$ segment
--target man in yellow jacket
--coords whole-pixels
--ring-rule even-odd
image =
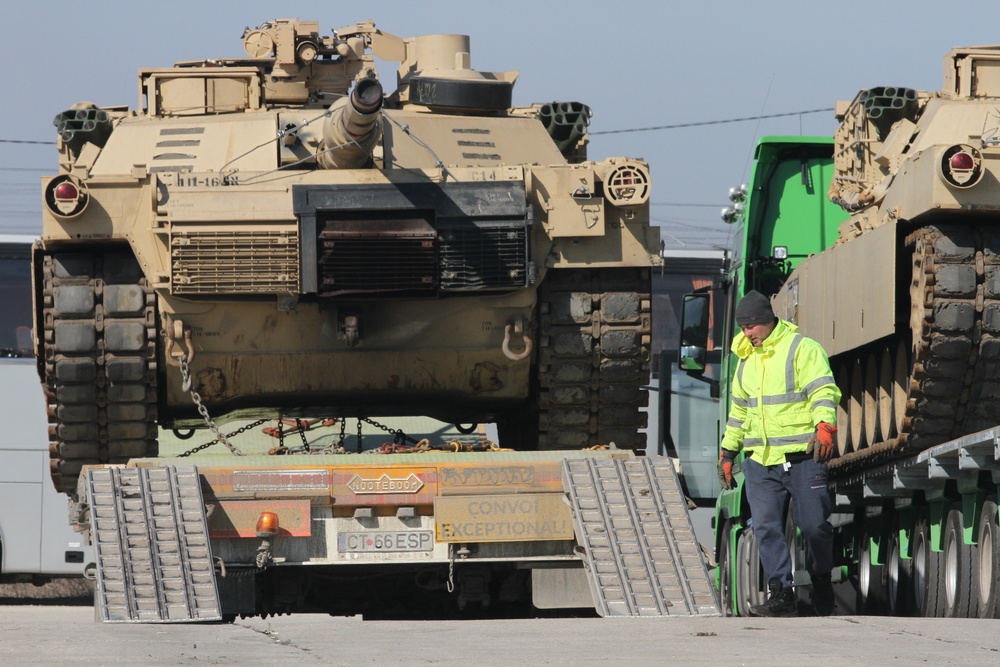
[[[782,616],[798,614],[797,598],[792,589],[791,559],[785,537],[784,511],[787,506],[807,545],[807,565],[813,584],[811,595],[816,614],[829,615],[834,607],[831,579],[833,530],[829,521],[832,503],[827,484],[827,461],[834,451],[836,410],[842,392],[836,386],[827,355],[819,343],[798,333],[796,325],[776,318],[767,297],[753,290],[740,299],[734,316],[740,329],[731,347],[739,358],[731,391],[731,404],[720,453],[720,480],[725,488],[733,488],[732,463],[741,448],[747,453],[742,465],[745,478],[744,486],[752,515],[752,528],[759,546],[761,563],[768,582],[769,600],[750,609],[752,616]]]

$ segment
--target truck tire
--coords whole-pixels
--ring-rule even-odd
[[[944,601],[943,578],[941,572],[943,568],[943,553],[933,551],[931,545],[930,524],[927,510],[925,507],[915,523],[911,545],[911,552],[913,556],[913,589],[915,610],[920,617],[943,617]]]
[[[50,417],[50,472],[56,489],[75,498],[80,470],[85,465],[126,463],[130,459],[157,455],[156,348],[155,297],[132,253],[128,249],[91,253],[61,253],[40,257],[36,263],[43,275],[40,360]]]
[[[733,562],[731,543],[732,533],[735,527],[735,522],[731,519],[727,519],[720,534],[720,538],[716,560],[718,564],[718,587],[720,602],[725,616],[732,616],[736,607],[734,597],[734,586],[732,570]]]
[[[981,507],[977,536],[977,559],[973,562],[972,575],[972,590],[976,597],[976,612],[979,618],[1000,618],[1000,564],[1000,526],[998,526],[998,507],[996,495],[990,494]]]
[[[752,528],[745,528],[740,534],[737,541],[736,563],[736,581],[734,585],[737,612],[740,616],[748,617],[750,607],[761,604],[767,600],[767,585],[760,560],[759,553],[759,548]]]
[[[872,558],[874,554],[871,545],[873,539],[880,534],[879,525],[865,522],[860,540],[858,552],[859,569],[858,576],[858,607],[863,613],[871,615],[880,615],[887,612],[887,601],[888,589],[884,564],[873,563]]]
[[[896,616],[907,616],[913,613],[913,590],[912,573],[913,559],[903,557],[900,533],[903,528],[901,519],[898,514],[894,514],[890,523],[890,528],[887,538],[885,564],[885,570],[887,589],[886,601],[887,605],[887,612]]]
[[[973,548],[965,543],[963,536],[963,528],[962,507],[960,502],[955,502],[949,510],[945,522],[943,538],[943,558],[944,602],[943,615],[950,618],[970,618],[971,605],[974,601],[971,584],[972,554]]]

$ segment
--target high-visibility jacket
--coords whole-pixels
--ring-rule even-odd
[[[736,451],[745,448],[752,459],[765,466],[784,463],[786,454],[805,452],[811,435],[820,421],[836,426],[836,408],[842,394],[835,383],[827,355],[819,343],[798,333],[798,326],[780,319],[771,334],[756,348],[743,333],[738,333],[730,348],[740,358],[735,370],[731,393],[731,404],[722,444],[723,448]]]

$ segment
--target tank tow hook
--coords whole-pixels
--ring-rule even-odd
[[[513,361],[519,361],[528,358],[532,351],[532,342],[530,337],[525,333],[524,320],[522,315],[519,314],[506,324],[504,338],[501,348],[504,355],[509,359]],[[524,346],[523,352],[515,353],[510,350],[510,344],[512,333],[522,335]]]
[[[182,320],[172,320],[169,316],[165,316],[165,322],[163,336],[166,340],[165,347],[165,359],[170,366],[180,367],[182,359],[186,357],[186,361],[190,363],[194,360],[195,352],[192,340],[192,332],[191,327],[185,326]]]

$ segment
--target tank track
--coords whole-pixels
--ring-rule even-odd
[[[79,474],[83,465],[124,463],[133,458],[157,455],[156,307],[154,295],[134,257],[128,250],[89,254],[66,253],[42,256],[40,262],[43,282],[41,364],[48,403],[51,477],[57,489],[75,498]]]
[[[915,453],[954,438],[994,426],[1000,418],[1000,233],[964,225],[944,224],[920,228],[906,237],[906,247],[912,248],[910,296],[910,324],[913,340],[905,411],[899,432],[859,450],[844,454],[830,465],[840,473],[849,472],[875,457],[882,458]]]
[[[640,408],[648,405],[648,393],[643,387],[648,383],[651,333],[651,278],[648,268],[554,269],[549,271],[539,290],[538,324],[539,328],[538,386],[538,450],[578,449],[582,446],[613,443],[620,449],[640,450],[646,447],[646,435],[638,430],[646,426],[647,416]]]

